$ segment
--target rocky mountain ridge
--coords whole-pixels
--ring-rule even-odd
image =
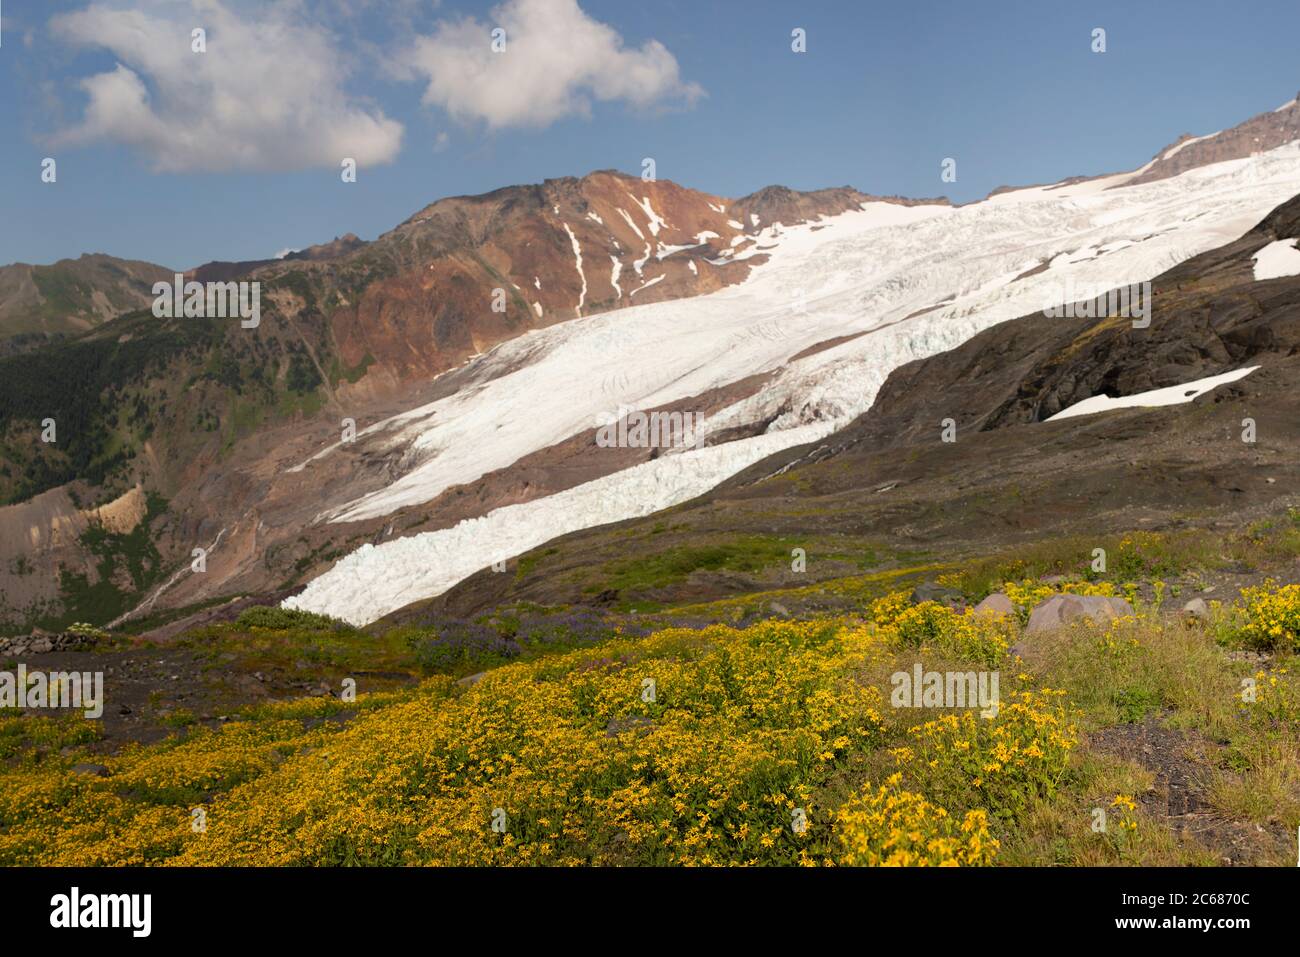
[[[153,282],[169,279],[172,271],[156,264],[126,260],[99,253],[92,253],[46,265],[19,263],[0,267],[0,339],[25,334],[48,338],[79,334],[123,313],[147,307],[152,301]]]

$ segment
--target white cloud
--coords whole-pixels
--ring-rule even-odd
[[[157,171],[285,170],[337,165],[350,156],[362,166],[391,162],[399,151],[404,127],[377,108],[348,94],[342,85],[349,70],[330,32],[304,17],[301,4],[288,0],[248,7],[248,15],[222,0],[137,0],[129,9],[116,3],[94,3],[83,9],[51,20],[53,35],[74,45],[109,50],[118,61],[114,69],[84,78],[80,84],[89,99],[82,122],[53,136],[53,143],[77,145],[102,140],[122,142],[147,156]],[[207,30],[207,53],[191,52],[191,30],[198,26]]]
[[[589,115],[591,100],[623,101],[642,108],[667,102],[692,103],[704,92],[697,84],[682,82],[676,58],[658,41],[651,39],[636,49],[624,48],[622,37],[612,28],[587,16],[574,0],[508,0],[491,11],[489,23],[471,17],[439,22],[432,35],[418,37],[398,58],[395,69],[400,75],[427,81],[423,102],[440,107],[460,121],[482,120],[491,128],[518,126],[544,127],[568,115]],[[492,30],[505,29],[505,48],[501,53],[492,50]]]

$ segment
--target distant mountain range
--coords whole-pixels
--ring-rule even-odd
[[[21,263],[0,267],[0,338],[26,334],[41,339],[78,334],[119,315],[146,307],[152,302],[152,284],[171,275],[171,270],[153,264],[119,259],[101,254],[86,254],[74,260],[62,260],[46,267]]]

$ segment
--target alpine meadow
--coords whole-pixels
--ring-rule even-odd
[[[509,929],[532,934],[572,895],[602,894],[609,935],[665,919],[667,899],[807,901],[806,917],[870,903],[875,935],[930,920],[972,934],[1008,904],[1046,939],[1181,930],[1217,937],[1287,924],[1285,869],[1300,863],[1300,106],[1295,3],[1045,3],[512,0],[8,0],[0,13],[0,354],[0,872],[19,932],[162,940],[297,938],[293,914],[339,912],[341,940],[375,941],[348,913],[421,912],[432,899],[470,915],[499,900]],[[761,915],[729,907],[728,927],[766,935]]]

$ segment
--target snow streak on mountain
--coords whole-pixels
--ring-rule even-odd
[[[593,427],[603,413],[656,408],[767,373],[765,385],[707,419],[710,433],[750,425],[750,437],[667,455],[547,497],[507,506],[449,528],[357,549],[285,604],[364,624],[411,602],[439,594],[480,569],[578,529],[644,515],[692,498],[773,452],[828,436],[868,409],[889,372],[907,361],[949,350],[992,324],[1149,279],[1177,263],[1237,237],[1295,192],[1300,179],[1300,144],[1292,143],[1259,155],[1192,169],[1170,178],[1124,185],[1145,172],[1005,192],[968,206],[869,204],[862,210],[795,227],[767,224],[752,251],[771,255],[744,283],[696,298],[631,307],[531,332],[474,359],[466,370],[474,386],[376,425],[357,438],[364,450],[400,454],[402,475],[386,487],[318,516],[318,521],[336,523],[379,517],[435,497]],[[583,261],[587,271],[609,267]]]

